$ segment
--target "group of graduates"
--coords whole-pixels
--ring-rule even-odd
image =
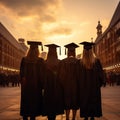
[[[80,43],[84,46],[82,57],[81,59],[77,59],[75,53],[76,48],[79,47],[77,44],[73,43],[68,44],[64,46],[67,50],[67,58],[63,59],[64,60],[59,60],[57,54],[57,48],[61,46],[59,46],[55,44],[51,44],[45,45],[48,49],[47,59],[45,61],[43,58],[39,57],[39,52],[38,45],[39,45],[43,46],[41,42],[33,41],[27,41],[28,45],[30,45],[30,49],[28,51],[27,55],[22,59],[20,67],[21,93],[20,115],[23,117],[23,120],[28,120],[29,116],[31,120],[35,120],[36,117],[41,115],[43,116],[47,116],[48,120],[55,120],[57,115],[61,115],[65,113],[66,115],[66,120],[70,120],[70,110],[72,110],[72,120],[76,120],[76,113],[79,108],[80,110],[80,117],[82,117],[86,120],[90,117],[90,120],[94,120],[96,116],[97,117],[102,117],[101,98],[101,93],[100,89],[104,78],[102,66],[99,59],[97,58],[93,52],[92,45],[93,47],[94,43],[88,42],[84,42]]]

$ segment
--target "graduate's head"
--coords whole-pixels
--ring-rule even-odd
[[[79,43],[83,45],[83,49],[82,60],[83,64],[87,67],[85,68],[91,68],[93,64],[95,61],[96,57],[94,53],[92,48],[94,44],[95,45],[96,44],[92,42],[88,42],[84,41],[84,42]]]
[[[47,59],[50,58],[58,58],[57,52],[57,48],[59,48],[60,49],[60,53],[61,55],[61,47],[55,44],[48,44],[44,46],[48,47],[48,52]]]
[[[83,42],[79,43],[83,45],[85,50],[89,50],[93,48],[91,47],[96,43],[90,42],[85,41]]]
[[[42,50],[43,50],[42,43],[43,42],[35,41],[27,41],[27,44],[31,46],[30,47],[28,51],[27,56],[32,58],[33,57],[38,57],[39,55],[39,51],[38,46],[40,45]]]
[[[76,48],[79,47],[78,45],[72,42],[73,43],[70,43],[66,45],[64,45],[65,48],[67,48],[67,56],[70,57],[68,56],[72,56],[76,57]],[[66,53],[66,49],[65,50],[65,55]]]

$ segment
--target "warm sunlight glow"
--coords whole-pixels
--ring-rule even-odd
[[[92,0],[94,1],[86,0],[51,0],[53,1],[45,0],[28,0],[23,0],[11,2],[10,0],[1,0],[0,3],[0,21],[10,32],[16,39],[20,38],[24,38],[27,42],[27,40],[33,40],[31,39],[42,41],[43,45],[51,43],[54,43],[59,45],[62,46],[62,55],[58,58],[62,59],[67,56],[65,55],[64,54],[64,45],[70,43],[70,42],[74,42],[79,45],[80,42],[85,41],[91,41],[91,37],[93,37],[93,41],[96,39],[97,35],[96,27],[99,20],[103,26],[102,31],[104,32],[108,26],[116,7],[118,4],[119,0]],[[82,52],[82,48],[81,46],[76,50],[76,54],[81,54]],[[46,52],[46,47],[45,50]]]

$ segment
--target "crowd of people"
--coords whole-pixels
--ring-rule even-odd
[[[39,56],[39,52],[38,45],[42,46],[42,42],[28,41],[30,48],[26,56],[22,58],[20,69],[21,94],[20,113],[20,114],[23,118],[23,120],[28,120],[29,116],[31,120],[35,120],[38,115],[47,116],[48,120],[54,120],[56,119],[56,115],[61,115],[65,113],[66,115],[66,120],[70,120],[70,110],[72,110],[72,120],[76,120],[76,112],[79,108],[80,110],[80,116],[85,120],[89,120],[87,119],[94,120],[96,116],[97,117],[101,117],[102,115],[101,96],[101,87],[103,83],[104,79],[104,75],[102,66],[99,59],[96,57],[94,53],[92,47],[95,44],[90,42],[85,42],[79,43],[84,46],[83,53],[83,54],[80,60],[76,59],[76,55],[75,51],[78,46],[74,43],[71,43],[64,46],[67,50],[67,58],[60,60],[58,59],[57,52],[58,45],[54,44],[44,45],[49,48],[48,49],[47,59],[45,60],[40,57]]]
[[[120,73],[115,73],[117,72],[109,71],[111,72],[107,72],[106,75],[106,85],[112,86],[116,85],[120,85]]]
[[[11,74],[0,73],[0,87],[19,87],[20,85],[20,77],[18,73],[16,74],[17,73]]]

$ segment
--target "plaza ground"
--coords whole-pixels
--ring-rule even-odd
[[[19,114],[20,108],[20,87],[0,87],[0,120],[22,120],[22,118]],[[101,88],[102,98],[102,104],[103,116],[100,118],[94,118],[97,120],[120,120],[120,86],[116,86],[116,85],[114,86],[109,86],[103,87]],[[66,118],[65,114],[63,115],[58,115],[56,119],[57,120],[65,120]],[[79,113],[79,109],[77,112],[76,120],[83,120],[83,118],[80,118]],[[41,117],[37,117],[37,120],[47,120],[47,117],[45,117],[39,116]],[[72,117],[71,114],[70,117]]]

